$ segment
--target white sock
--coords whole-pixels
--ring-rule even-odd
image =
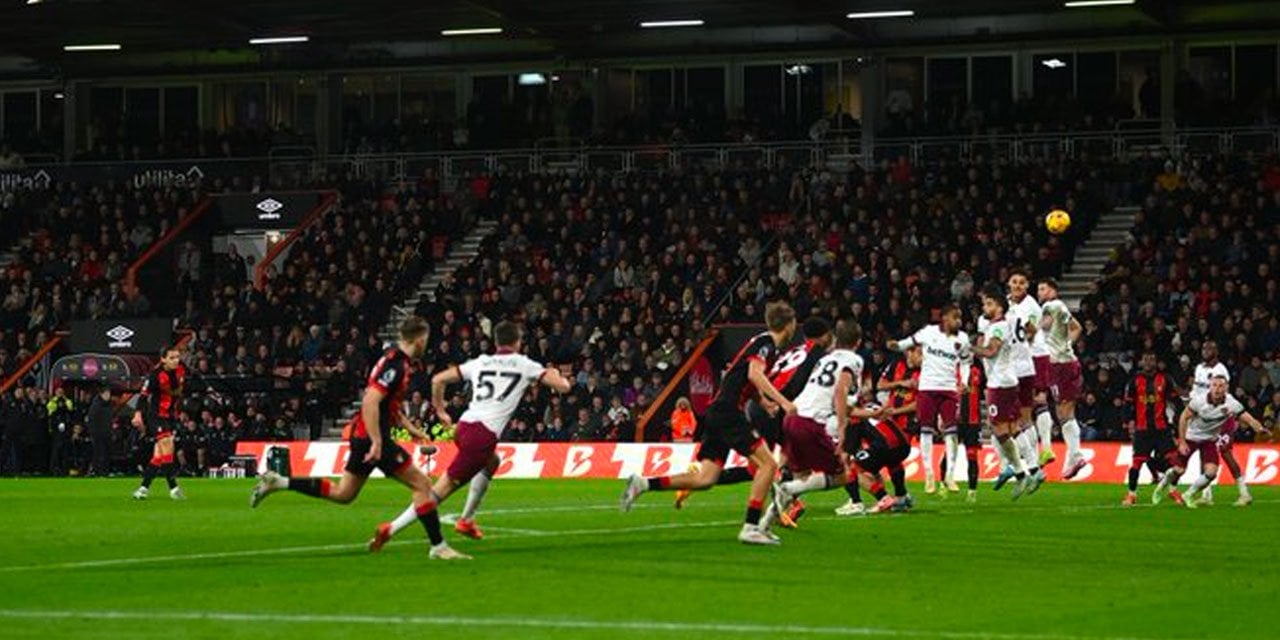
[[[464,507],[461,517],[464,520],[470,520],[474,518],[482,500],[488,489],[490,484],[491,478],[487,473],[482,471],[474,476],[470,482],[467,498]]]
[[[1189,489],[1188,495],[1196,493],[1208,487],[1212,481],[1212,479],[1206,475],[1203,474],[1195,480]]]
[[[1242,476],[1236,478],[1236,482],[1240,495],[1246,497],[1250,497],[1250,493],[1245,479],[1242,474]]]
[[[1039,467],[1038,454],[1036,448],[1037,441],[1034,429],[1029,429],[1024,431],[1016,438],[1018,450],[1022,459],[1026,465],[1027,469],[1035,469]]]
[[[999,447],[1003,452],[1008,463],[1014,468],[1015,472],[1022,474],[1026,474],[1027,470],[1022,457],[1018,454],[1018,446],[1013,437],[999,440]]]
[[[1053,419],[1049,410],[1043,410],[1034,419],[1035,430],[1039,441],[1039,445],[1041,449],[1050,449],[1052,445],[1052,433]]]
[[[1078,423],[1073,416],[1061,425],[1062,433],[1067,449],[1066,458],[1067,464],[1071,464],[1079,460],[1081,455],[1080,442],[1080,428]]]
[[[770,500],[756,527],[760,530],[765,530],[770,528],[777,517],[777,513],[772,500]],[[752,525],[744,525],[749,527]]]
[[[824,473],[816,472],[803,479],[794,479],[782,484],[784,490],[794,496],[797,496],[810,491],[820,491],[829,488],[828,478]]]
[[[957,466],[959,445],[959,439],[957,434],[952,433],[944,435],[945,453],[946,458],[947,470],[945,481],[951,481],[955,478]]]
[[[920,441],[921,461],[925,471],[925,477],[931,480],[934,476],[933,465],[933,433],[922,432],[920,436]]]
[[[1012,459],[1009,457],[1002,445],[998,444],[994,448],[1000,461],[1002,468],[1007,467],[1012,467],[1013,465]]]
[[[411,503],[407,508],[392,521],[391,532],[393,536],[417,521],[417,512],[414,504]]]

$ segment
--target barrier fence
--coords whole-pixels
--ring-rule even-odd
[[[633,474],[652,476],[684,472],[695,457],[696,445],[689,443],[644,443],[557,442],[553,443],[502,443],[497,447],[501,463],[496,474],[497,478],[573,478],[624,479]],[[237,454],[257,457],[259,472],[266,469],[266,447],[282,446],[288,448],[292,474],[299,477],[328,477],[341,475],[348,453],[348,443],[329,441],[297,441],[280,443],[244,442],[237,444]],[[1072,482],[1124,484],[1132,457],[1131,445],[1112,442],[1091,442],[1083,444],[1083,451],[1089,463]],[[1237,443],[1234,454],[1242,464],[1248,482],[1253,484],[1280,485],[1280,445],[1268,444],[1246,445]],[[412,443],[397,443],[411,453],[416,464],[434,474],[442,473],[457,454],[454,443],[437,443],[438,451],[434,456],[425,456]],[[987,481],[999,473],[1000,461],[993,448],[985,445],[979,457],[981,478]],[[923,476],[918,448],[913,448],[905,466],[908,479],[920,480]],[[1182,480],[1190,481],[1200,474],[1198,460],[1193,460]],[[746,460],[734,452],[726,464],[731,467],[746,466]],[[1059,460],[1065,460],[1065,446],[1056,442],[1054,448]],[[960,464],[958,481],[967,480],[965,465]],[[934,460],[942,460],[943,446],[937,445]],[[1143,468],[1141,481],[1150,483],[1149,471]],[[1057,465],[1051,471],[1051,479],[1057,480]]]

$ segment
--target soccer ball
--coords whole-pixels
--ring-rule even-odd
[[[1053,210],[1046,216],[1045,223],[1047,229],[1051,234],[1059,235],[1067,231],[1071,224],[1071,219],[1069,214],[1062,210]]]

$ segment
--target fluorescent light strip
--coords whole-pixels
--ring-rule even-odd
[[[503,33],[503,28],[491,27],[489,28],[472,28],[444,30],[440,31],[442,36],[485,35],[499,34]]]
[[[846,14],[846,18],[851,19],[870,19],[881,18],[904,17],[912,17],[916,13],[912,10],[891,10],[889,11],[859,12]]]
[[[69,52],[98,51],[118,51],[122,49],[121,44],[93,44],[89,45],[65,45],[62,50]]]
[[[1063,3],[1066,8],[1081,8],[1107,6],[1113,6],[1134,5],[1136,0],[1074,0]]]
[[[641,22],[639,27],[646,28],[688,27],[697,26],[702,26],[706,23],[700,19],[687,19],[685,20],[673,20],[651,21]]]
[[[309,41],[309,36],[282,36],[280,37],[271,37],[253,38],[249,40],[249,44],[256,45],[285,44],[290,43],[304,43]]]

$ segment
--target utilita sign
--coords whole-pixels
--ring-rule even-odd
[[[261,160],[219,160],[211,159],[198,161],[85,163],[65,165],[40,165],[0,171],[0,193],[50,190],[60,183],[102,183],[111,181],[127,184],[136,189],[155,188],[193,188],[203,180],[212,178],[227,179],[234,177],[246,179],[267,174],[267,164]]]
[[[500,459],[497,478],[577,478],[624,479],[633,474],[656,476],[682,472],[692,463],[696,452],[695,444],[665,444],[572,442],[568,443],[500,443],[496,451]],[[349,446],[344,442],[299,441],[282,443],[242,442],[237,445],[237,454],[258,456],[260,470],[265,470],[264,448],[268,446],[288,446],[294,476],[327,477],[342,475]],[[1120,493],[1132,459],[1132,447],[1126,444],[1108,443],[1085,443],[1082,450],[1088,464],[1072,482],[1115,484]],[[1280,485],[1280,446],[1236,444],[1235,455],[1242,464],[1247,481],[1253,484]],[[439,451],[429,459],[409,443],[397,443],[411,453],[416,463],[432,473],[441,473],[457,455],[454,443],[437,443]],[[980,479],[990,480],[1000,472],[998,454],[991,447],[983,447],[979,454]],[[919,450],[914,448],[904,466],[908,479],[920,479],[923,475]],[[1200,475],[1198,458],[1193,460],[1182,480],[1189,481]],[[745,466],[747,461],[735,452],[726,463],[730,467]],[[1059,460],[1065,459],[1065,447],[1057,442],[1053,447]],[[956,480],[962,483],[968,479],[963,465]],[[1142,482],[1150,483],[1149,471],[1143,468]],[[935,451],[935,461],[944,454],[939,444]],[[1053,481],[1058,481],[1057,468],[1051,474]]]

